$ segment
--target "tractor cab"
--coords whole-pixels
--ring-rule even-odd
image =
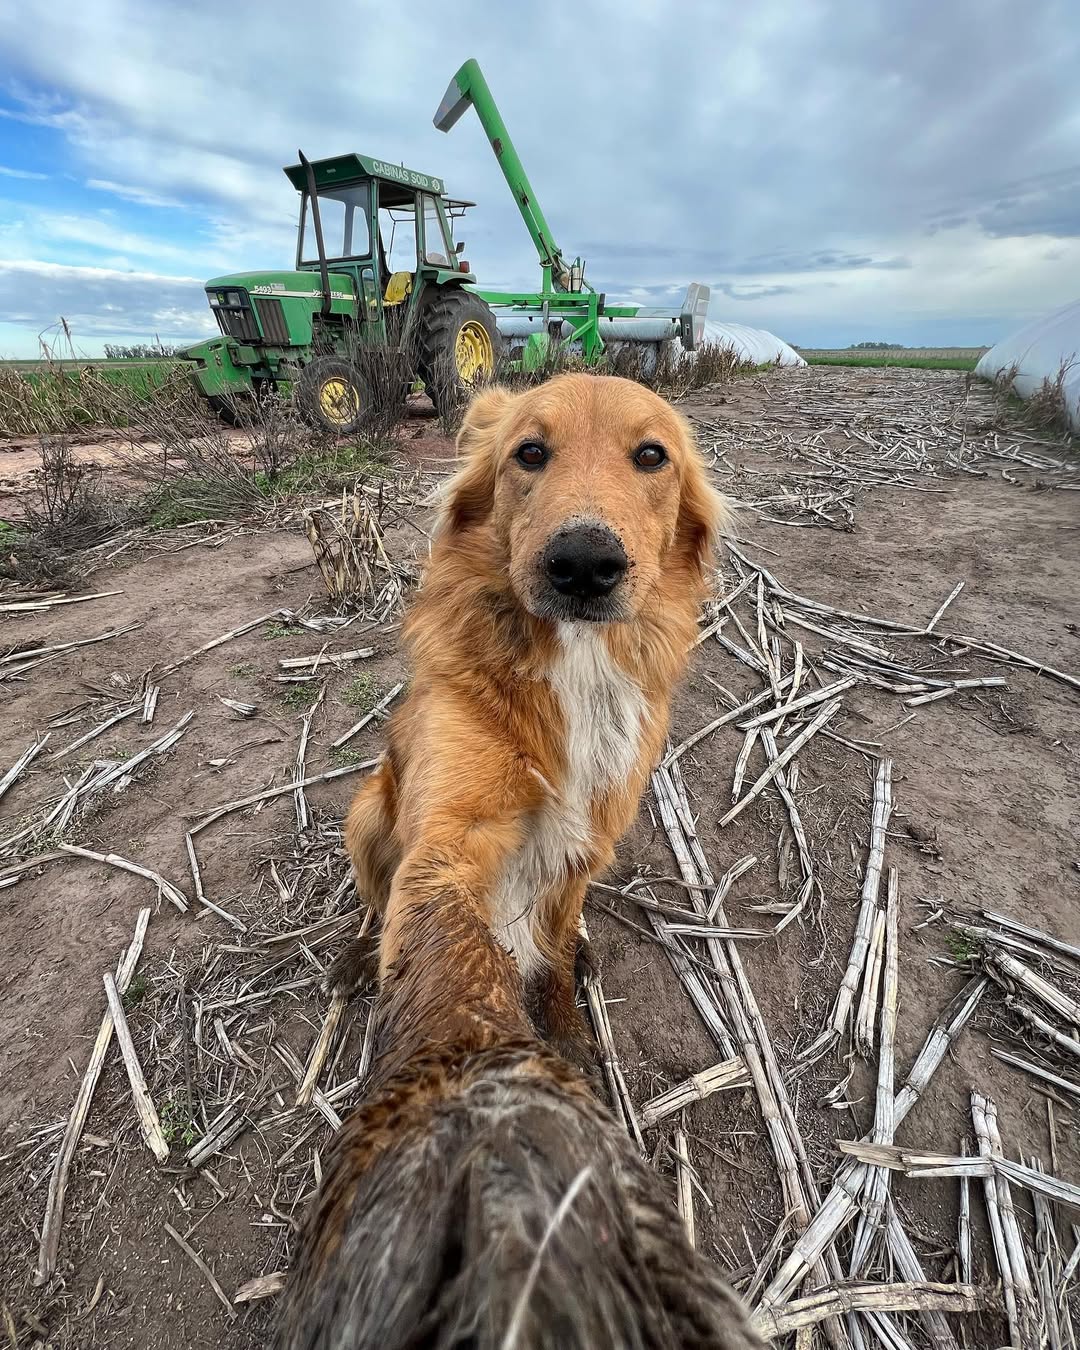
[[[453,222],[471,203],[448,199],[442,180],[364,156],[350,155],[288,167],[285,172],[301,193],[297,256],[297,271],[319,271],[323,265],[318,244],[321,231],[323,259],[329,272],[350,275],[366,321],[378,323],[384,313],[392,329],[409,309],[426,281],[434,285],[475,281],[466,262],[459,258],[464,245],[453,242]]]

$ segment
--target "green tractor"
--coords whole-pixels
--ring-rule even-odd
[[[288,382],[305,414],[330,431],[346,435],[358,429],[372,410],[371,363],[363,359],[365,348],[409,353],[417,368],[400,371],[401,398],[416,375],[434,392],[444,385],[448,369],[465,383],[493,373],[499,338],[491,308],[464,286],[475,280],[452,239],[452,218],[466,206],[447,197],[440,179],[356,154],[312,162],[304,158],[284,171],[302,194],[296,270],[242,273],[213,279],[204,287],[222,334],[186,350],[198,388],[228,421],[242,414],[243,400]]]
[[[291,387],[305,416],[335,434],[353,434],[374,413],[380,398],[402,399],[419,378],[436,404],[494,373],[498,358],[508,349],[526,367],[543,361],[553,345],[567,347],[588,362],[597,361],[608,344],[680,342],[685,350],[700,344],[709,288],[691,284],[681,310],[642,314],[636,306],[612,306],[585,281],[583,260],[564,261],[478,65],[468,60],[455,75],[433,122],[445,132],[473,105],[538,253],[543,283],[538,292],[506,293],[480,290],[452,230],[471,203],[449,196],[441,179],[356,153],[312,162],[303,155],[284,172],[301,195],[295,270],[242,273],[211,279],[204,288],[222,334],[185,350],[196,387],[227,421],[242,420],[245,404],[280,386]]]

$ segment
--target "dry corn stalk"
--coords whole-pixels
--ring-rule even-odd
[[[888,1160],[900,1155],[900,1150],[861,1142],[857,1144],[841,1144],[841,1151],[859,1156],[858,1163],[851,1159],[841,1167],[828,1195],[762,1295],[759,1306],[772,1309],[790,1300],[792,1293],[838,1233],[853,1218],[866,1178],[868,1165],[899,1165]],[[931,1028],[893,1105],[893,1127],[898,1127],[916,1104],[949,1048],[972,1016],[988,985],[985,977],[975,976],[941,1013]]]
[[[854,1027],[853,1044],[856,1052],[864,1058],[872,1053],[884,948],[885,913],[878,909],[874,922],[868,955],[867,968]]]
[[[677,1204],[690,1247],[696,1247],[696,1232],[689,1155],[689,1145],[685,1131],[681,1125],[676,1128],[674,1139],[674,1148],[676,1168]]]
[[[1021,1017],[1033,1026],[1056,1045],[1073,1055],[1080,1056],[1080,1041],[1060,1031],[1026,1004],[1010,995],[1006,999],[1006,1004]]]
[[[1034,1290],[1008,1181],[999,1171],[984,1179],[984,1190],[993,1243],[1002,1280],[1007,1314],[1014,1343],[1025,1348],[1039,1344],[1035,1328]],[[971,1097],[972,1121],[981,1157],[1000,1161],[1004,1155],[998,1127],[996,1106],[991,1099],[972,1090]]]
[[[898,922],[899,900],[898,877],[895,867],[888,869],[887,913],[882,917],[884,930],[883,991],[877,1090],[872,1138],[875,1143],[891,1144],[895,1133],[895,1094],[894,1079],[895,1039],[898,1005]],[[889,1196],[889,1178],[887,1169],[870,1169],[867,1177],[862,1200],[863,1210],[855,1237],[849,1271],[851,1278],[857,1277],[867,1265],[873,1243],[884,1224],[886,1206]]]
[[[892,760],[880,759],[876,767],[873,797],[869,849],[853,943],[848,962],[827,1028],[800,1056],[803,1060],[818,1057],[827,1047],[842,1036],[850,1024],[853,1005],[861,982],[869,978],[868,963],[872,938],[879,910],[878,897],[887,829],[893,806],[891,787]]]
[[[1072,1025],[1080,1025],[1080,1004],[1027,966],[1006,952],[996,951],[987,955],[987,962],[990,973],[1008,988],[1013,981],[1054,1011],[1066,1022]]]
[[[883,1285],[866,1282],[846,1282],[825,1287],[804,1298],[793,1301],[781,1310],[758,1308],[751,1319],[756,1330],[773,1341],[804,1327],[813,1326],[825,1318],[845,1312],[865,1312],[944,1311],[973,1313],[991,1304],[992,1299],[987,1292],[971,1285],[951,1285],[929,1282],[891,1282]]]
[[[736,1057],[722,1061],[694,1075],[644,1104],[640,1111],[641,1125],[646,1128],[697,1100],[703,1100],[717,1091],[750,1086],[750,1077],[741,1058]]]
[[[378,589],[376,573],[380,570],[390,573],[391,567],[383,546],[383,533],[379,523],[380,497],[373,505],[362,492],[355,491],[349,495],[343,495],[339,510],[320,507],[304,513],[304,527],[318,566],[331,598],[338,603],[361,603],[374,598]]]

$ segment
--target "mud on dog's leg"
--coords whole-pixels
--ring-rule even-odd
[[[359,934],[348,943],[332,964],[324,978],[324,987],[327,992],[349,997],[377,983],[379,970],[379,919],[385,913],[394,874],[400,862],[400,852],[396,837],[396,787],[392,768],[388,760],[384,760],[355,797],[344,823],[343,835],[359,897],[373,907],[377,917],[365,923]]]
[[[531,803],[523,807],[510,800],[500,811],[481,816],[478,811],[462,819],[441,815],[427,822],[395,873],[383,921],[380,954],[380,980],[384,980],[402,948],[409,926],[421,910],[448,896],[472,911],[490,931],[492,892],[509,859],[517,852],[522,842],[523,819]]]
[[[545,904],[541,914],[537,942],[545,958],[544,969],[530,981],[529,1010],[537,1029],[561,1055],[591,1077],[595,1076],[598,1060],[597,1045],[586,1021],[576,1004],[577,982],[585,983],[597,969],[591,946],[578,930],[587,884],[585,879],[573,878]]]
[[[331,964],[323,979],[323,990],[329,994],[349,998],[375,986],[378,982],[380,934],[378,925],[374,922],[369,929],[350,940]]]

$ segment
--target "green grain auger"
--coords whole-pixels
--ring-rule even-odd
[[[204,287],[221,333],[184,351],[198,389],[226,420],[239,420],[246,403],[277,387],[293,388],[302,411],[314,422],[339,435],[357,431],[383,397],[403,398],[418,377],[436,403],[494,375],[499,360],[530,366],[542,364],[558,345],[594,363],[611,344],[644,343],[656,348],[675,339],[688,351],[699,345],[710,291],[693,283],[680,310],[643,313],[637,306],[613,306],[587,282],[581,258],[568,262],[555,241],[479,66],[470,59],[456,73],[434,118],[435,127],[448,132],[470,105],[475,109],[538,254],[543,279],[537,292],[499,293],[479,287],[453,228],[473,203],[450,196],[441,179],[356,153],[311,162],[302,154],[285,172],[301,196],[295,269],[241,273],[212,279]]]

